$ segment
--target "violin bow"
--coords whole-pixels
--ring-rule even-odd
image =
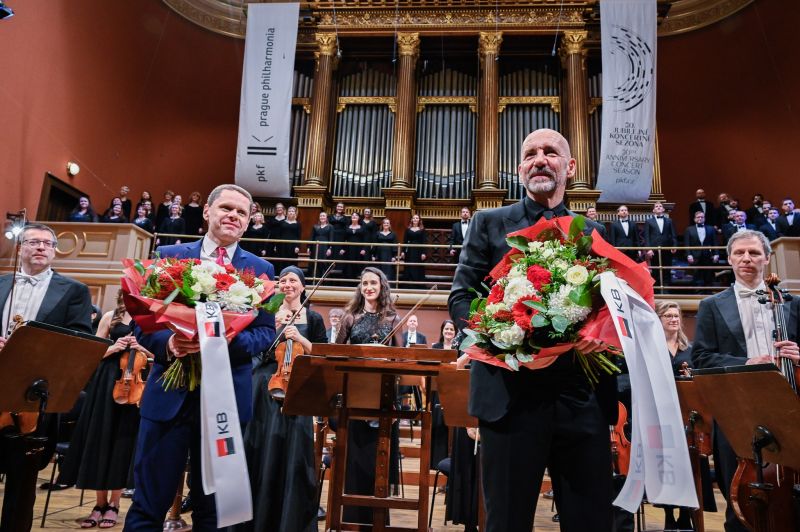
[[[381,343],[383,345],[388,345],[387,343],[406,322],[411,315],[426,301],[430,298],[434,290],[438,290],[438,285],[434,284],[425,294],[406,314],[398,323],[387,335]]]
[[[306,297],[305,301],[302,304],[291,316],[288,323],[284,325],[289,326],[293,324],[302,311],[311,300],[312,297],[332,270],[336,263],[334,260],[328,267],[312,288],[310,292]],[[284,334],[285,328],[278,334],[267,352],[271,352],[281,340]]]

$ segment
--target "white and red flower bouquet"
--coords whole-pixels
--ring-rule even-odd
[[[536,370],[546,367],[559,356],[573,351],[591,383],[596,383],[600,372],[613,373],[619,370],[609,357],[622,355],[618,338],[608,310],[599,292],[599,275],[605,271],[611,271],[628,282],[652,304],[653,299],[652,280],[647,270],[610,245],[595,231],[590,235],[584,235],[585,218],[565,216],[549,220],[542,218],[535,225],[508,235],[507,242],[511,249],[488,275],[487,297],[478,297],[472,301],[469,320],[461,346],[471,359],[517,371],[521,366]],[[582,338],[599,339],[609,346],[605,352],[577,353],[573,347]]]
[[[256,276],[253,270],[237,270],[231,265],[222,266],[212,262],[193,259],[164,258],[144,261],[123,259],[123,277],[121,281],[126,308],[139,327],[147,334],[167,329],[191,339],[197,336],[195,304],[209,301],[218,302],[222,311],[225,327],[225,336],[230,340],[249,325],[262,309],[273,314],[279,307],[283,299],[283,294],[275,294],[275,283],[265,275]],[[162,375],[162,384],[166,390],[186,386],[191,391],[199,385],[201,370],[199,356],[187,356],[176,359]]]

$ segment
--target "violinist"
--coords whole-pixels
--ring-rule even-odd
[[[764,271],[770,259],[771,249],[768,239],[761,232],[752,230],[743,230],[732,235],[727,245],[728,256],[735,278],[735,283],[724,291],[701,301],[697,316],[697,325],[692,355],[692,360],[694,368],[705,368],[768,363],[773,362],[773,356],[789,358],[796,366],[800,360],[800,350],[797,343],[800,332],[800,323],[797,318],[800,307],[800,299],[793,299],[787,313],[792,316],[787,333],[788,340],[774,342],[773,337],[774,325],[769,307],[758,302],[757,290],[765,290]],[[731,482],[737,466],[736,455],[722,431],[715,424],[714,431],[714,454],[716,474],[720,488],[727,501],[725,528],[727,532],[748,530],[737,520],[730,501]]]
[[[20,242],[19,253],[20,269],[17,273],[0,276],[0,303],[2,310],[2,329],[0,333],[0,350],[4,346],[13,329],[13,324],[33,320],[70,329],[91,335],[91,296],[86,285],[62,275],[52,269],[51,265],[56,255],[57,239],[55,232],[48,226],[40,224],[28,224],[19,236]],[[50,439],[42,454],[40,442],[19,437],[19,430],[13,426],[0,427],[0,473],[5,474],[2,516],[0,520],[0,530],[30,530],[32,523],[38,470],[48,464],[55,445],[54,438]],[[39,423],[38,432],[33,436],[51,436],[57,427],[54,416],[47,416]]]
[[[291,342],[292,357],[311,352],[312,343],[326,343],[325,323],[321,314],[304,307],[290,325],[291,318],[302,305],[305,298],[305,275],[297,266],[286,266],[279,275],[278,288],[286,296],[276,315],[277,333],[281,340],[254,371],[253,377],[254,395],[253,416],[244,435],[244,441],[253,498],[253,520],[237,526],[237,530],[288,532],[316,531],[317,506],[308,503],[316,499],[316,476],[313,437],[313,418],[306,416],[286,416],[281,413],[281,404],[268,393],[269,379],[278,371]]]
[[[361,271],[358,287],[345,308],[345,313],[340,323],[336,343],[364,344],[384,342],[396,347],[402,346],[401,336],[398,330],[389,341],[385,341],[389,333],[395,329],[400,320],[392,300],[389,284],[385,274],[377,268],[370,266]],[[378,437],[378,425],[376,421],[351,420],[348,429],[348,450],[346,459],[345,492],[349,494],[370,495],[374,494],[376,453]],[[399,482],[399,432],[396,422],[392,426],[390,458],[390,484],[394,485]],[[373,520],[372,509],[365,507],[354,507],[344,506],[343,521],[351,523],[371,524]]]
[[[98,327],[97,336],[110,339],[115,342],[108,347],[104,356],[90,380],[86,390],[86,398],[71,440],[69,450],[61,471],[61,482],[70,485],[75,484],[79,489],[96,489],[96,504],[89,514],[81,523],[81,528],[110,528],[116,524],[119,512],[121,491],[128,486],[140,419],[138,406],[135,401],[123,404],[115,401],[115,386],[118,380],[124,381],[129,359],[134,361],[138,374],[129,374],[131,388],[139,387],[139,397],[144,386],[142,370],[151,356],[138,342],[132,333],[133,327],[132,319],[126,310],[120,289],[117,296],[117,305],[115,309],[104,314]],[[128,394],[133,397],[138,393],[132,388]],[[121,358],[125,358],[124,370]]]

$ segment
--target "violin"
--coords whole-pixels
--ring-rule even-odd
[[[618,420],[616,425],[610,428],[610,438],[613,473],[617,475],[627,475],[629,471],[631,452],[631,444],[624,432],[624,427],[627,423],[627,410],[622,402],[618,402]]]
[[[738,518],[751,530],[758,532],[777,532],[797,530],[793,508],[793,487],[798,481],[798,473],[792,469],[775,464],[758,465],[754,460],[738,458],[738,466],[731,483],[730,497],[732,506]],[[791,294],[778,288],[780,279],[773,273],[764,281],[769,290],[757,292],[759,304],[772,303],[772,315],[775,327],[774,341],[788,340],[784,307],[783,302],[791,300]],[[797,385],[799,375],[791,360],[785,357],[778,357],[775,363],[796,394],[798,390]]]
[[[113,390],[113,398],[115,402],[122,405],[139,403],[144,389],[145,381],[141,375],[148,362],[147,357],[143,352],[136,350],[126,350],[120,358],[120,368],[121,372],[120,377],[115,383]]]

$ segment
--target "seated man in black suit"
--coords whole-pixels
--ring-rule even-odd
[[[796,210],[794,202],[791,198],[784,198],[782,205],[783,213],[779,218],[777,222],[778,232],[780,236],[795,237],[800,236],[800,210]]]
[[[557,358],[549,367],[534,372],[523,367],[517,372],[475,361],[471,363],[469,413],[478,418],[482,450],[481,470],[486,512],[486,530],[490,532],[530,532],[545,466],[550,470],[562,531],[604,532],[612,529],[612,484],[609,466],[608,425],[616,422],[616,378],[604,376],[593,390],[572,355]],[[576,163],[566,139],[554,130],[542,129],[532,132],[523,143],[518,174],[527,193],[520,202],[509,206],[476,212],[471,223],[448,302],[451,317],[459,328],[464,328],[473,296],[470,289],[478,286],[509,249],[506,243],[506,234],[531,226],[542,217],[574,216],[563,203],[567,180],[575,175]],[[604,348],[599,339],[583,338],[575,347],[582,352],[595,352]],[[587,231],[601,228],[598,223],[587,220]]]
[[[326,336],[329,343],[336,343],[336,338],[338,331],[339,324],[344,313],[343,309],[339,308],[334,308],[329,311],[329,320],[331,327],[326,330]]]
[[[417,330],[418,326],[418,319],[416,315],[410,315],[406,321],[407,329],[403,334],[403,346],[406,347],[410,345],[427,345],[427,340],[424,334],[423,334]]]
[[[734,286],[701,301],[697,315],[695,339],[692,353],[693,367],[706,368],[752,364],[772,363],[775,355],[790,358],[796,365],[800,360],[800,351],[796,342],[800,336],[800,322],[797,318],[800,307],[800,298],[795,298],[787,308],[789,341],[774,342],[772,332],[775,327],[769,305],[759,304],[756,290],[765,290],[764,275],[771,253],[769,242],[761,232],[749,230],[735,233],[728,242],[727,249],[735,280]],[[737,467],[736,455],[719,427],[715,427],[714,459],[718,484],[725,497],[729,500],[729,487]],[[729,503],[726,512],[725,530],[729,532],[748,530],[737,519]]]
[[[684,243],[686,247],[695,248],[687,250],[687,262],[691,265],[706,267],[711,266],[718,263],[720,255],[718,250],[709,248],[717,245],[715,229],[711,226],[705,224],[705,215],[699,211],[695,213],[694,225],[687,227],[684,237]],[[714,278],[714,272],[710,269],[698,269],[693,271],[693,278],[695,286],[711,286]]]
[[[644,244],[647,249],[645,256],[650,259],[651,274],[655,281],[656,285],[669,285],[671,278],[670,269],[675,249],[668,249],[654,250],[653,247],[672,248],[677,245],[677,238],[675,228],[672,220],[664,215],[665,210],[662,203],[656,202],[653,208],[653,217],[648,218],[644,227]]]
[[[86,285],[61,275],[50,268],[56,253],[57,238],[54,231],[46,225],[30,224],[20,234],[20,271],[16,274],[16,283],[12,274],[0,276],[0,303],[2,310],[2,330],[0,338],[0,350],[4,347],[8,337],[19,323],[34,320],[92,335],[91,321],[92,305],[90,294]],[[5,489],[0,530],[30,530],[32,526],[33,510],[38,470],[50,461],[55,443],[51,441],[44,447],[38,442],[19,437],[18,427],[8,426],[0,430],[0,473],[6,473]],[[51,417],[41,420],[38,435],[52,435],[56,420]],[[13,300],[9,302],[13,282],[14,286]]]
[[[609,242],[616,247],[639,248],[641,245],[637,224],[629,218],[627,205],[620,205],[617,210],[618,219],[611,224],[609,238]],[[639,262],[641,254],[639,249],[627,249],[622,251],[635,261]]]
[[[460,220],[453,224],[449,241],[450,248],[449,253],[451,257],[455,257],[457,263],[460,253],[460,249],[454,249],[453,246],[459,246],[463,245],[471,216],[471,212],[469,207],[461,207]]]

